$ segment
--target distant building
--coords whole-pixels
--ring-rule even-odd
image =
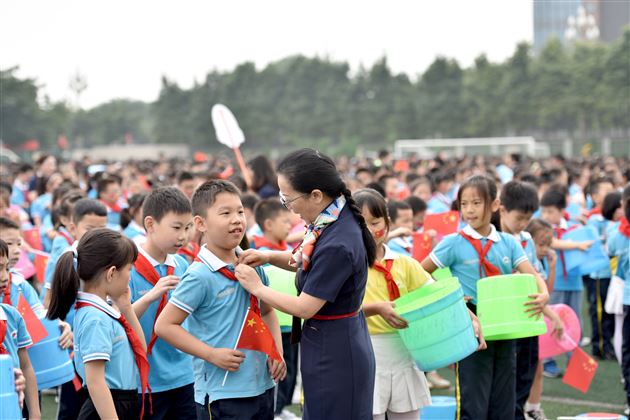
[[[617,40],[621,35],[625,26],[630,24],[630,0],[534,0],[534,51],[538,52],[542,49],[548,40],[554,37],[559,39],[564,44],[577,39],[592,40],[598,40],[605,43],[611,43]]]

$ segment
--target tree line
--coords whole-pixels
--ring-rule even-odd
[[[528,43],[517,44],[513,54],[502,62],[494,63],[481,54],[470,67],[464,68],[454,59],[438,56],[423,73],[413,77],[392,72],[385,56],[368,68],[351,69],[348,63],[320,57],[293,56],[271,63],[260,70],[251,62],[242,63],[230,71],[213,70],[187,90],[163,76],[158,99],[152,103],[119,99],[88,109],[74,109],[67,103],[38,99],[38,80],[17,78],[15,68],[0,70],[1,106],[1,139],[9,146],[18,146],[28,139],[37,138],[44,147],[55,148],[59,134],[66,135],[71,146],[121,143],[130,138],[137,142],[185,143],[196,149],[218,148],[210,117],[212,104],[221,102],[232,109],[245,133],[248,148],[264,150],[313,145],[333,153],[353,153],[358,145],[382,147],[397,139],[418,138],[479,137],[525,135],[563,131],[577,138],[593,131],[630,130],[630,27],[615,44],[581,43],[565,46],[553,39],[536,56]]]

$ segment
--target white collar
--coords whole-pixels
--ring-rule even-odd
[[[563,217],[563,219],[562,217],[558,226],[561,229],[566,229],[568,228],[568,224],[567,220]]]
[[[146,250],[144,250],[142,246],[137,246],[138,250],[150,263],[153,267],[155,267],[161,265],[161,264],[150,255],[148,253]],[[176,267],[177,265],[177,261],[174,254],[167,254],[164,264],[170,267]]]
[[[486,238],[496,243],[500,241],[501,239],[494,225],[490,224],[491,230],[490,234],[486,237],[483,236],[474,229],[469,225],[465,226],[462,231],[466,234],[474,239],[479,239]]]
[[[84,302],[92,304],[117,320],[121,314],[115,309],[111,306],[106,303],[103,299],[96,295],[89,293],[79,291],[77,297],[77,302]]]
[[[526,241],[532,238],[531,234],[529,232],[525,231],[522,231],[518,234],[513,235],[517,240],[522,241]]]
[[[206,246],[206,244],[203,244],[198,254],[198,258],[212,271],[215,272],[219,270],[224,267],[228,266],[229,264],[223,261],[210,251]],[[238,246],[235,251],[238,256],[243,250]]]
[[[6,321],[7,319],[7,317],[3,307],[2,308],[2,304],[0,304],[0,321]]]
[[[396,259],[401,255],[391,250],[392,249],[385,244],[383,245],[385,250],[383,260],[394,260]]]
[[[11,280],[12,278],[12,284],[16,285],[20,285],[26,281],[25,278],[21,272],[14,268],[10,269],[10,271],[11,276],[12,275]]]

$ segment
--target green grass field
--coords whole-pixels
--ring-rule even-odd
[[[621,370],[616,361],[599,361],[599,366],[588,393],[584,394],[564,384],[561,379],[544,378],[543,407],[548,419],[555,419],[559,416],[571,416],[587,412],[599,412],[622,413],[625,402],[625,395],[621,381]],[[42,413],[43,419],[55,419],[57,408],[54,396],[49,395],[42,396],[43,409]],[[445,367],[439,371],[441,375],[448,379],[454,384],[454,371]],[[583,314],[584,334],[590,336],[590,322],[587,314]],[[432,391],[432,395],[454,395],[454,389],[446,390]],[[557,358],[560,367],[564,370],[566,366],[566,357]],[[299,412],[299,406],[290,407],[295,413]],[[590,347],[583,349],[590,354]]]

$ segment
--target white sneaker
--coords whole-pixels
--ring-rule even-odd
[[[296,415],[292,412],[287,409],[283,409],[283,410],[280,414],[280,415],[275,416],[275,420],[301,420],[301,417],[300,417]]]
[[[530,420],[548,420],[545,416],[544,412],[541,408],[540,410],[531,410],[526,412],[526,417]]]

